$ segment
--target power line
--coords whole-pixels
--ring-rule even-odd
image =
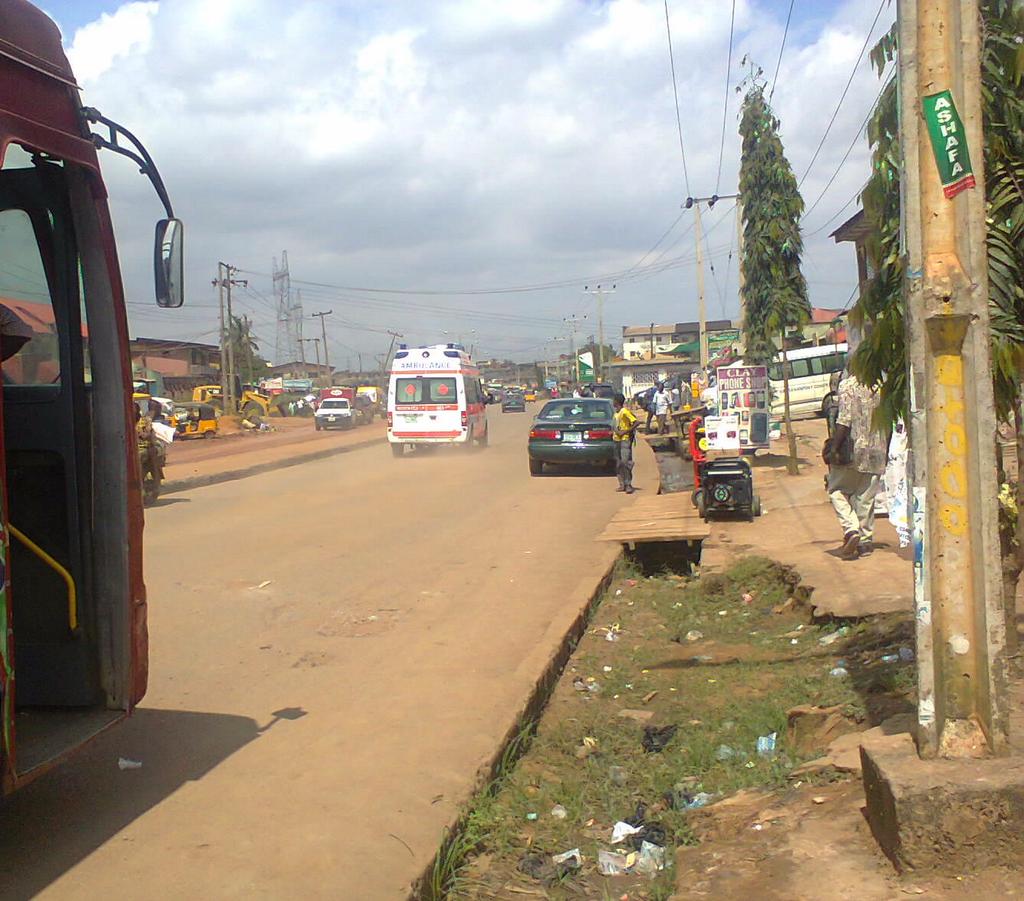
[[[814,164],[836,119],[869,44],[870,40],[881,14],[882,10],[889,0],[881,0],[873,21],[869,29],[842,94],[808,166],[799,182],[798,187],[802,185]]]
[[[691,194],[688,176],[685,153],[678,96],[677,80],[674,62],[674,54],[672,44],[668,0],[664,0],[664,5],[671,73],[675,105],[675,110],[685,184],[687,195]]]
[[[784,32],[777,61],[775,72],[772,79],[772,85],[769,94],[769,104],[773,96],[778,76],[785,47],[793,11],[795,0],[790,0]]]
[[[811,212],[821,201],[824,196],[846,164],[863,131],[874,114],[874,110],[889,86],[889,78],[884,78],[882,84],[882,90],[880,90],[878,96],[871,101],[871,104],[864,119],[846,150],[842,160],[839,161],[839,165],[825,184],[817,198],[811,206],[804,211],[804,216],[809,216]]]
[[[733,47],[736,4],[736,0],[732,0],[728,53],[725,82],[723,112],[718,170],[716,178],[715,195],[719,190],[723,161],[729,99],[729,81],[731,70],[731,63]],[[688,186],[686,194],[690,194]]]

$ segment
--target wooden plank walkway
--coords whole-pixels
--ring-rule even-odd
[[[674,493],[638,497],[616,514],[596,540],[632,544],[648,542],[687,541],[702,540],[710,534],[710,526],[700,518],[692,503],[689,492]]]

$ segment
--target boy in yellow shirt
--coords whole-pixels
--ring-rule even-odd
[[[619,393],[613,396],[613,405],[615,412],[613,438],[615,449],[616,468],[619,484],[618,490],[631,495],[635,490],[632,485],[633,457],[633,444],[638,421],[637,417],[625,405],[625,397]]]

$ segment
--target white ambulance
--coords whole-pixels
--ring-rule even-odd
[[[487,446],[488,438],[486,407],[488,396],[481,385],[479,371],[468,353],[458,344],[445,344],[432,346],[412,347],[401,345],[395,355],[389,380],[387,402],[387,434],[394,456],[403,456],[406,447],[446,444]]]

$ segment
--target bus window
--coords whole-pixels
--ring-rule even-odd
[[[22,349],[3,363],[4,383],[22,385],[51,385],[60,383],[60,362],[56,320],[45,271],[31,219],[23,209],[11,208],[0,211],[0,301],[33,335]]]
[[[799,359],[788,362],[791,368],[790,378],[794,377],[799,378],[809,376],[811,373],[808,359]]]

